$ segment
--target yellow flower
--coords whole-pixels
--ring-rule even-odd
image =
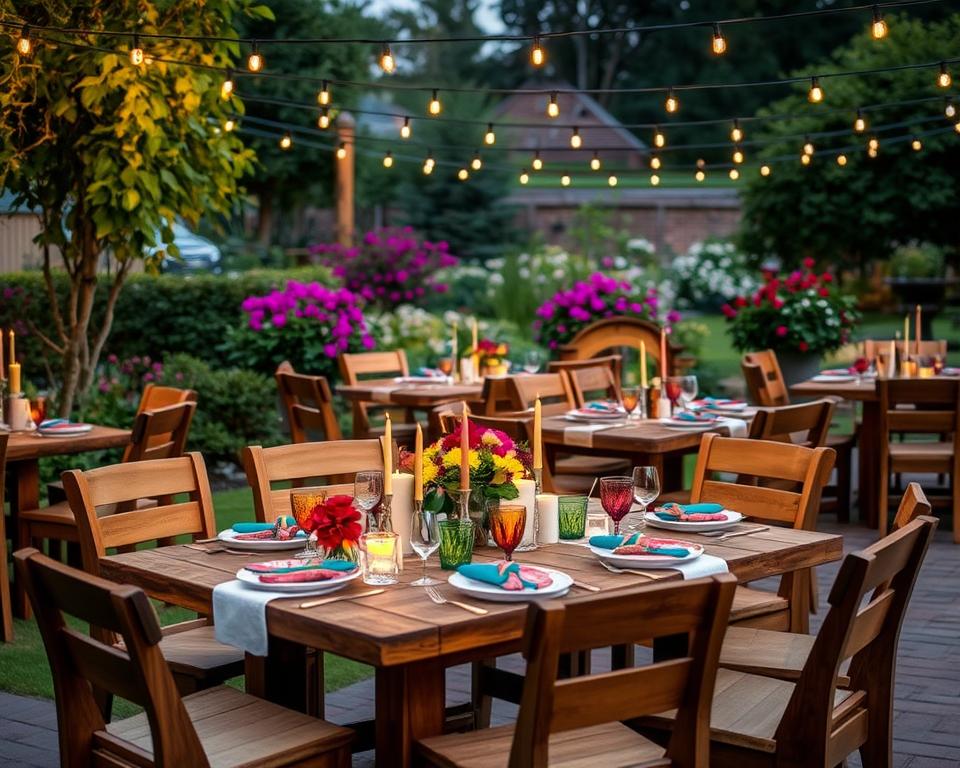
[[[424,464],[428,461],[433,461],[440,451],[440,446],[439,441],[429,446],[425,449],[423,453],[424,459]]]
[[[447,467],[456,467],[460,465],[461,461],[461,448],[458,446],[449,450],[443,457],[443,464]],[[471,469],[477,469],[480,464],[480,457],[477,451],[469,451],[469,465]]]
[[[486,431],[481,438],[481,443],[487,446],[496,447],[502,445],[502,442],[496,434],[492,431]]]
[[[435,462],[424,460],[422,479],[425,485],[429,484],[435,480],[438,474],[438,468]]]
[[[522,478],[524,471],[522,463],[514,457],[509,456],[501,457],[494,454],[492,458],[495,469],[495,471],[492,481],[492,485],[501,485]]]

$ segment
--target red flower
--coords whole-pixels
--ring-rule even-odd
[[[737,296],[734,301],[735,306],[740,307],[746,307],[748,303],[747,299],[742,296]]]
[[[815,264],[815,260],[811,257],[805,257],[802,263],[804,267],[808,269],[812,269]]]
[[[798,349],[803,352],[808,351],[809,347],[809,346],[806,341],[801,341],[798,345]]]
[[[783,307],[784,306],[784,302],[782,299],[775,297],[772,302],[775,309],[779,309]]]
[[[722,313],[728,318],[734,318],[737,314],[736,310],[731,307],[730,304],[724,303],[721,308]]]
[[[870,362],[864,357],[860,357],[855,360],[853,364],[852,369],[859,373],[864,373],[869,370],[870,366]]]
[[[776,332],[777,336],[782,337],[786,336],[788,332],[788,328],[783,325],[777,326]]]
[[[820,277],[821,281],[825,283],[829,283],[833,281],[833,275],[828,272],[824,272]]]
[[[819,295],[822,297],[828,297],[830,294],[829,289],[825,287],[824,287],[819,290]]]
[[[310,530],[316,533],[319,544],[327,548],[336,548],[345,542],[354,543],[358,540],[362,532],[360,522],[361,514],[353,505],[353,497],[345,495],[336,495],[328,498],[323,502],[315,506],[307,522]]]

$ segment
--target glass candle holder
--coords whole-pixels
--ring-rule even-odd
[[[584,496],[560,496],[558,501],[559,507],[559,539],[564,540],[578,540],[584,538],[586,529],[588,498]]]
[[[471,562],[474,542],[474,524],[472,520],[449,519],[438,522],[440,544],[439,553],[441,568],[445,570],[455,570],[460,566]]]
[[[373,585],[388,585],[397,583],[399,579],[399,565],[397,555],[399,545],[399,534],[392,532],[372,532],[362,534],[360,538],[360,553],[362,576],[364,582]]]

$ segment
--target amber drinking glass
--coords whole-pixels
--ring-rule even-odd
[[[621,403],[629,419],[634,418],[634,414],[640,402],[641,389],[638,387],[624,387],[621,394]]]
[[[492,536],[495,542],[504,552],[506,561],[512,560],[512,553],[521,542],[526,522],[526,508],[521,505],[508,505],[502,504],[495,508],[491,508],[489,512],[489,523]]]
[[[309,520],[313,509],[324,501],[327,495],[325,491],[315,488],[306,488],[304,489],[296,489],[291,492],[291,506],[294,519],[297,525],[302,529],[306,531],[310,530]]]
[[[633,503],[633,478],[629,476],[612,476],[600,478],[600,498],[603,509],[614,522],[614,535],[620,535],[620,524],[622,520],[629,512]]]
[[[31,401],[31,417],[34,424],[39,426],[46,418],[46,396],[39,396]]]

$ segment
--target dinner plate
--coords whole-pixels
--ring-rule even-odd
[[[702,410],[712,412],[741,412],[747,409],[748,405],[745,401],[739,400],[721,400],[713,402],[704,400],[695,400],[689,404],[689,409],[697,411]]]
[[[224,543],[229,544],[230,548],[251,551],[278,551],[296,549],[302,549],[307,545],[307,536],[295,537],[285,541],[269,539],[265,540],[247,540],[237,539],[238,534],[230,528],[218,533],[218,539]]]
[[[537,565],[535,567],[550,574],[553,579],[551,586],[540,589],[532,589],[526,588],[519,591],[511,591],[502,589],[498,586],[470,579],[456,572],[450,575],[448,579],[451,586],[463,593],[475,598],[497,602],[526,602],[535,598],[559,597],[565,595],[573,584],[573,578],[564,572]]]
[[[691,522],[675,521],[666,521],[658,517],[652,512],[646,512],[645,519],[648,525],[659,528],[674,531],[700,532],[705,531],[723,530],[735,526],[745,518],[742,514],[731,510],[723,510],[722,514],[727,515],[727,520],[723,521],[719,520]]]
[[[49,428],[38,428],[37,433],[43,437],[67,437],[81,435],[89,433],[93,429],[93,425],[89,424],[72,424]]]
[[[683,429],[687,428],[698,429],[710,428],[716,426],[720,423],[718,419],[714,419],[706,421],[693,421],[681,419],[667,418],[661,418],[658,421],[665,426]]]
[[[701,556],[704,550],[702,546],[691,542],[677,541],[678,546],[688,549],[690,553],[685,557],[675,557],[663,555],[615,555],[612,551],[590,545],[589,549],[601,560],[611,565],[632,568],[640,567],[645,568],[670,568],[682,563],[691,561]]]
[[[270,584],[261,582],[258,574],[242,568],[236,573],[236,578],[251,588],[267,591],[279,592],[323,594],[336,591],[342,588],[349,582],[360,576],[362,570],[358,567],[352,572],[343,574],[337,578],[321,582],[290,583]]]
[[[626,423],[626,414],[616,414],[612,417],[600,416],[601,417],[593,416],[581,415],[571,412],[564,415],[566,420],[583,424],[606,424],[613,425]]]
[[[838,383],[851,382],[855,381],[857,377],[852,374],[818,374],[812,378],[812,382],[827,383]]]

